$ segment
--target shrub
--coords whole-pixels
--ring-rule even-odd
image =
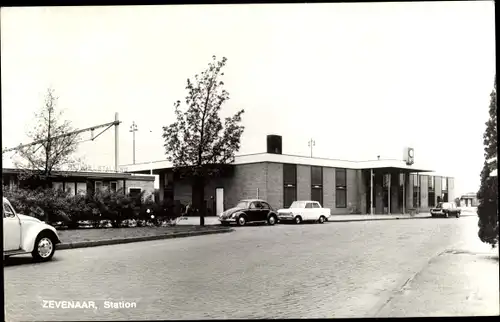
[[[35,190],[23,189],[18,188],[12,190],[4,189],[3,193],[13,205],[17,212],[28,215],[33,216],[50,224],[61,221],[70,228],[78,228],[80,221],[89,221],[94,228],[100,227],[103,220],[110,221],[113,227],[120,227],[125,220],[142,220],[149,219],[149,215],[146,210],[151,209],[156,216],[167,217],[171,217],[167,203],[156,204],[151,197],[144,199],[144,192],[136,196],[127,196],[120,191],[116,192],[99,192],[94,195],[81,195],[71,196],[67,193],[60,190],[48,189],[40,188]]]

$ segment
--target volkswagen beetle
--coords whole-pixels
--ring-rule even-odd
[[[40,261],[47,261],[51,259],[55,252],[55,245],[61,243],[59,236],[55,228],[33,217],[16,213],[9,201],[4,196],[3,201],[3,218],[4,258],[14,255],[18,255],[22,254],[31,253],[34,259]]]
[[[266,201],[257,199],[249,199],[247,200],[242,200],[234,207],[225,211],[219,215],[219,220],[222,225],[229,225],[233,222],[240,226],[243,226],[247,223],[254,222],[266,222],[270,225],[274,225],[279,221],[276,213]]]

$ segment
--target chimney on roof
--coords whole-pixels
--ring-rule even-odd
[[[282,154],[282,137],[278,135],[267,135],[267,153],[276,154]]]

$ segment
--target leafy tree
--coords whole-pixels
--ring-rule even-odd
[[[21,148],[18,151],[22,161],[15,161],[16,167],[26,170],[23,177],[32,177],[45,178],[49,176],[53,170],[59,170],[64,166],[68,166],[76,161],[69,157],[76,151],[78,134],[69,134],[74,130],[71,125],[70,121],[62,119],[62,111],[57,111],[56,108],[58,97],[55,96],[54,90],[49,88],[45,97],[45,104],[35,116],[36,124],[33,129],[28,132],[28,137],[39,144]]]
[[[167,160],[173,163],[174,171],[181,172],[185,176],[191,179],[193,208],[200,213],[200,225],[204,225],[205,208],[204,203],[204,190],[206,178],[219,175],[226,165],[234,161],[234,156],[240,147],[240,138],[245,128],[240,124],[244,110],[239,111],[231,117],[226,117],[223,124],[219,114],[222,106],[229,98],[229,93],[223,89],[224,83],[219,79],[225,74],[221,71],[228,61],[225,57],[218,61],[214,55],[213,60],[208,64],[208,68],[199,75],[195,75],[193,82],[188,78],[186,89],[188,93],[185,99],[186,108],[183,112],[180,107],[182,102],[178,101],[174,104],[176,121],[168,126],[163,127],[164,146],[166,151]]]
[[[481,241],[492,245],[493,247],[497,245],[499,236],[498,217],[498,176],[491,176],[491,172],[497,168],[497,114],[496,91],[496,77],[495,75],[494,89],[490,95],[491,99],[489,109],[489,119],[486,123],[486,129],[484,134],[485,160],[481,174],[481,185],[477,195],[479,203],[477,212],[479,217],[479,228],[478,235]]]

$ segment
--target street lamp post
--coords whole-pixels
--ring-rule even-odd
[[[150,160],[150,175],[153,175],[152,158],[151,157]],[[151,138],[152,140],[152,136],[153,132],[152,130],[149,130]]]
[[[136,124],[134,120],[130,128],[130,132],[132,132],[133,136],[133,164],[135,164],[135,132],[138,131],[137,125]]]
[[[313,156],[313,146],[315,146],[315,141],[311,138],[308,143],[308,145],[310,148],[310,155],[312,159]]]

